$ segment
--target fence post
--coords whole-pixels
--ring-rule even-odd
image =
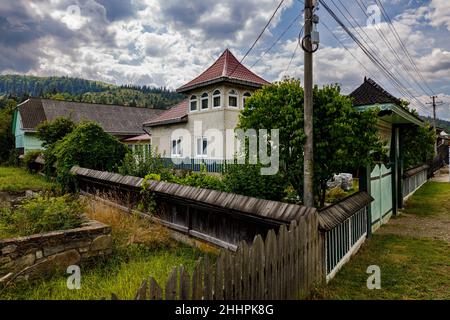
[[[372,170],[371,165],[368,165],[360,169],[360,191],[366,191],[369,195],[373,194],[371,192],[371,176]],[[370,238],[372,235],[372,229],[371,225],[372,217],[371,206],[370,204],[366,207],[367,225],[367,238]]]

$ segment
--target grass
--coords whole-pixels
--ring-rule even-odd
[[[450,299],[450,242],[407,235],[400,235],[402,226],[389,225],[390,233],[375,234],[364,244],[362,248],[328,285],[319,287],[312,296],[313,299]],[[438,220],[444,223],[450,223],[450,184],[430,182],[425,185],[408,201],[404,213],[432,220]],[[366,271],[370,265],[378,265],[381,270],[381,290],[367,290],[366,282],[369,276]]]
[[[52,184],[40,176],[31,174],[25,171],[24,169],[15,167],[0,167],[0,191],[11,192],[19,192],[27,190],[39,191],[44,190],[48,190],[52,188]]]
[[[104,298],[110,299],[112,293],[117,294],[120,299],[132,299],[143,280],[153,276],[160,285],[164,284],[174,266],[184,265],[191,272],[195,262],[203,253],[190,247],[179,245],[168,248],[151,249],[141,245],[134,244],[125,249],[115,250],[112,257],[92,266],[82,267],[81,272],[81,290],[69,290],[66,285],[68,275],[60,274],[48,279],[39,280],[36,282],[19,285],[9,288],[0,294],[0,299],[31,300],[96,300]]]
[[[450,248],[449,243],[443,241],[423,239],[393,235],[375,235],[363,247],[358,253],[338,274],[328,285],[317,289],[312,298],[317,299],[418,299],[450,299]],[[366,271],[370,265],[379,265],[381,272],[381,290],[369,290],[365,284],[369,276]]]
[[[171,239],[167,230],[159,225],[152,224],[147,221],[132,215],[127,215],[97,202],[91,204],[87,213],[88,217],[111,225],[113,240],[113,253],[111,257],[102,260],[98,260],[93,264],[82,266],[81,271],[81,290],[68,290],[66,284],[68,275],[58,273],[49,279],[43,279],[36,282],[19,284],[8,288],[0,293],[0,299],[39,300],[94,300],[111,297],[111,293],[115,293],[120,299],[132,299],[143,280],[153,276],[160,285],[164,286],[167,279],[174,266],[183,265],[191,273],[196,261],[201,257],[205,256],[204,252],[176,242]]]
[[[405,211],[408,213],[423,217],[441,216],[445,216],[449,217],[450,209],[450,183],[428,182],[419,190],[413,196],[406,204]]]

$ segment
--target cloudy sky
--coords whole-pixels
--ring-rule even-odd
[[[56,0],[1,0],[0,5],[0,74],[65,75],[122,84],[132,84],[177,87],[192,79],[207,67],[228,47],[240,60],[264,26],[278,4],[277,0]],[[372,9],[377,0],[324,0],[357,36],[364,38],[365,43],[407,89],[423,103],[429,102],[430,89],[446,102],[450,102],[450,0],[381,0],[398,34],[427,84],[417,74],[383,15],[377,20],[367,18],[378,17]],[[365,76],[372,77],[395,95],[407,98],[392,85],[327,13],[324,8],[319,8],[320,49],[315,56],[315,79],[319,84],[340,83],[345,94],[358,87]],[[284,75],[303,78],[303,55],[301,49],[296,50],[303,4],[301,0],[286,0],[273,22],[244,63],[269,81],[281,80]],[[450,104],[438,107],[438,116],[450,120]],[[414,102],[421,114],[430,114],[431,107]],[[271,51],[264,54],[283,33],[284,35]]]

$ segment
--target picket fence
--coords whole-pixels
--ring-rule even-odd
[[[255,237],[252,245],[248,246],[246,242],[241,242],[236,254],[224,249],[214,265],[207,258],[198,260],[191,276],[183,266],[174,267],[166,283],[160,284],[152,277],[143,281],[135,296],[135,300],[284,300],[297,299],[306,296],[315,285],[325,280],[323,269],[324,254],[323,235],[318,230],[318,221],[317,212],[300,218],[298,222],[293,221],[289,227],[282,225],[277,235],[273,230],[269,230],[265,242],[260,235]],[[112,293],[112,299],[120,299],[116,295]]]

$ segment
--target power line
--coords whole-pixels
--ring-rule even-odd
[[[288,65],[283,75],[283,77],[285,77],[290,68],[291,65],[298,49],[300,45],[302,35],[303,33],[304,27],[303,25],[299,33],[296,46],[290,60]]]
[[[371,53],[380,65],[382,65],[384,70],[388,72],[388,68],[380,61],[380,57],[375,54],[375,52],[370,52],[369,48],[371,48],[369,44],[365,41],[364,37],[360,34],[356,28],[336,4],[333,0],[330,0],[333,4],[341,14],[347,21],[360,37],[362,42],[366,45],[366,49]],[[399,87],[398,90],[410,98],[419,102],[419,105],[423,103],[416,98],[406,87],[401,85],[401,81],[396,77],[394,73],[395,68],[390,62],[391,66],[391,70],[389,70],[389,73],[394,80],[398,83],[401,88],[401,91]],[[356,20],[345,7],[340,0],[338,0],[342,6],[352,18],[356,21]],[[400,77],[404,80],[410,85],[409,81],[404,78],[402,74],[399,72]],[[366,35],[368,37],[367,33],[360,27],[359,23],[355,22]],[[383,54],[384,60],[389,61]],[[377,47],[373,41],[372,42],[376,48]]]
[[[298,14],[293,20],[278,37],[272,44],[269,48],[265,50],[265,51],[256,62],[251,65],[251,69],[252,68],[262,60],[265,55],[273,49],[273,48],[283,37],[292,27],[297,20],[302,16],[302,13]]]
[[[383,60],[387,62],[392,70],[397,70],[399,76],[404,80],[409,87],[413,88],[408,78],[408,77],[403,76],[402,72],[398,70],[396,65],[392,63],[388,57],[380,50],[374,40],[369,35],[362,27],[357,20],[349,11],[340,0],[337,0],[345,10],[347,13],[354,21],[359,30],[363,33],[372,44],[376,51],[380,55]],[[355,30],[360,37],[363,42],[370,47],[370,45],[358,31],[356,28],[346,16],[342,12],[339,7],[338,8],[334,2],[333,3],[338,10]],[[402,66],[404,71],[408,73],[408,71],[401,60],[397,56],[397,60],[400,66]],[[384,42],[390,47],[392,51],[396,54],[395,50],[391,47],[389,42],[384,38]],[[423,90],[424,90],[420,83],[416,81],[416,84]],[[365,11],[361,8],[367,17],[370,18]],[[378,29],[375,28],[376,31],[379,32]],[[379,33],[380,36],[384,36],[381,34]],[[357,5],[360,5],[359,1]]]
[[[378,0],[376,0],[377,3],[381,8],[383,16],[387,19],[388,23],[389,21],[388,26],[390,27],[394,34],[402,49],[405,53],[412,65],[415,71],[424,82],[424,83],[433,95],[435,95],[434,91],[430,87],[415,63],[410,54],[404,43],[401,39],[395,27],[395,26],[387,13],[382,3]]]
[[[263,29],[258,36],[252,45],[247,51],[244,56],[241,60],[240,63],[242,64],[245,59],[253,49],[264,33],[272,21],[278,11],[284,2],[286,0],[281,0],[277,7],[273,13],[269,20],[266,24]],[[236,70],[236,69],[238,66],[237,64],[234,69],[231,73],[230,76],[232,76]]]
[[[393,84],[400,92],[416,101],[421,105],[423,103],[411,94],[408,89],[404,87],[394,74],[381,62],[377,58],[348,28],[342,21],[334,12],[323,0],[319,0],[323,6],[330,15],[342,28],[350,37],[361,49],[366,55],[375,65]]]

